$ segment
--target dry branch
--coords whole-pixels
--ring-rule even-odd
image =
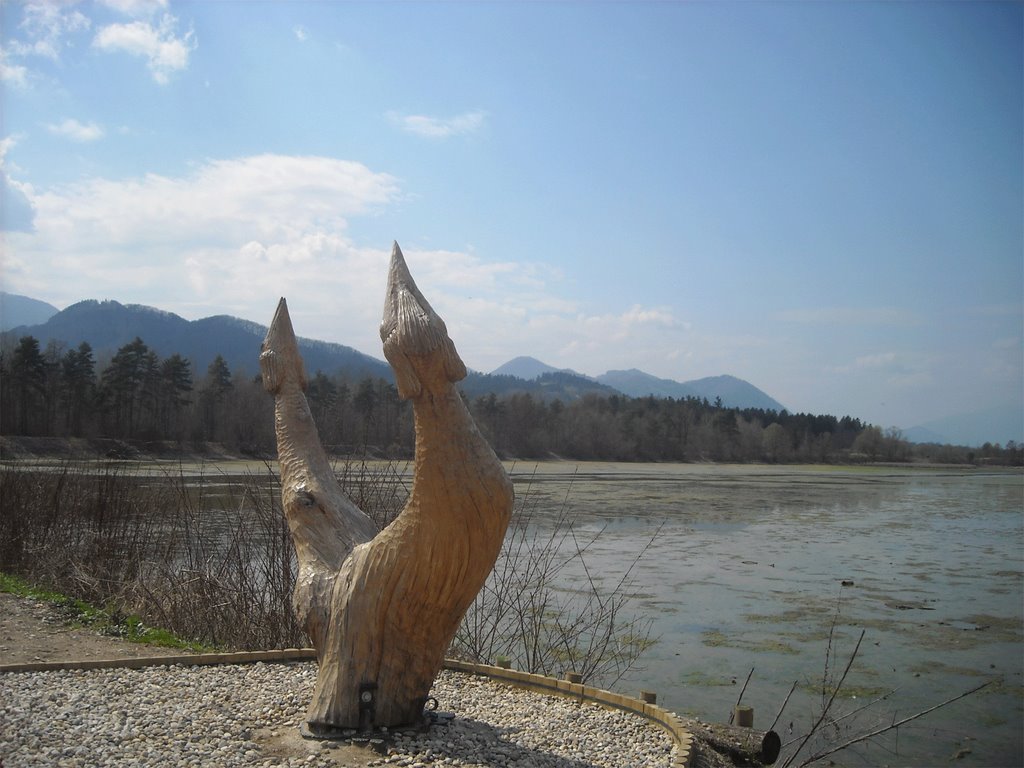
[[[950,698],[917,713],[885,726],[860,735],[838,745],[815,754],[802,762],[798,768],[802,768],[828,756],[861,742],[884,734],[889,731],[893,730],[945,706],[975,693],[990,685],[996,681],[990,680],[984,683],[958,695]]]

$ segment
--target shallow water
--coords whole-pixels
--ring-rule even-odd
[[[643,656],[644,668],[615,686],[622,691],[655,690],[665,707],[716,721],[727,720],[749,671],[755,670],[742,702],[755,708],[755,727],[770,728],[793,682],[798,687],[775,727],[785,742],[802,733],[822,710],[822,678],[838,679],[863,629],[866,635],[831,713],[836,718],[895,690],[897,692],[829,728],[828,742],[836,744],[927,708],[991,679],[989,688],[833,758],[842,764],[934,766],[956,756],[962,765],[1022,765],[1024,638],[1024,476],[1019,472],[920,469],[546,463],[512,467],[518,494],[529,494],[542,512],[552,515],[566,503],[580,532],[604,531],[589,553],[588,566],[612,585],[649,541],[647,552],[633,573],[638,610],[653,618],[658,644]],[[818,739],[801,752],[801,760],[828,745]]]

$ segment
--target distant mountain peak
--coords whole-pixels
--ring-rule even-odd
[[[534,380],[547,373],[555,373],[561,370],[547,364],[535,358],[527,356],[518,356],[492,371],[491,375],[513,376],[529,381]]]
[[[49,317],[46,321],[13,329],[17,335],[32,335],[44,346],[51,340],[75,347],[85,340],[98,352],[113,352],[137,337],[142,339],[151,350],[164,357],[177,353],[192,361],[196,371],[201,373],[217,355],[221,355],[233,372],[242,371],[249,373],[257,371],[260,346],[268,328],[255,322],[227,315],[221,315],[190,321],[168,311],[144,305],[126,304],[111,300],[83,300]],[[344,345],[300,338],[299,342],[308,371],[322,370],[329,375],[342,370],[355,377],[372,376],[391,380],[391,368],[385,363]]]
[[[0,291],[0,332],[23,326],[35,325],[45,322],[51,317],[59,312],[58,308],[45,302],[25,296]]]
[[[626,370],[612,370],[598,377],[598,381],[633,397],[671,397],[677,399],[690,397],[705,398],[713,403],[719,397],[725,407],[752,408],[780,411],[784,410],[784,406],[750,383],[727,374],[682,382],[661,378],[634,368]]]

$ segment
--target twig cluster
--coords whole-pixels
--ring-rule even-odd
[[[296,573],[294,550],[280,504],[280,485],[272,466],[240,477],[202,468],[190,473],[181,465],[155,472],[125,463],[84,461],[47,466],[0,465],[0,570],[22,576],[37,584],[115,610],[136,614],[145,622],[201,644],[237,649],[293,647],[307,643],[290,604]],[[575,670],[587,681],[611,685],[630,669],[651,644],[651,620],[630,612],[632,566],[609,587],[588,563],[588,554],[603,532],[579,538],[565,500],[555,515],[541,514],[528,486],[521,497],[496,567],[465,619],[452,645],[451,654],[488,664],[503,656],[521,670],[558,675]],[[409,493],[408,467],[392,462],[345,461],[334,468],[345,493],[383,529],[402,510]],[[574,575],[572,591],[565,588],[570,571]]]
[[[611,587],[605,586],[601,574],[595,574],[587,555],[604,533],[604,528],[584,538],[577,534],[567,501],[571,486],[554,516],[539,517],[537,499],[528,490],[519,497],[501,555],[488,581],[469,610],[452,644],[453,655],[487,664],[502,659],[524,671],[557,676],[576,671],[584,682],[612,685],[637,664],[642,653],[655,642],[651,637],[652,620],[631,611],[633,569],[653,542],[653,536]]]

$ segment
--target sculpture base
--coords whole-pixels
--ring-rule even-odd
[[[326,740],[342,740],[351,739],[360,735],[358,729],[344,728],[314,724],[303,722],[300,726],[299,730],[302,737],[307,739]]]
[[[370,746],[374,746],[373,742],[385,739],[392,733],[406,731],[426,732],[434,726],[447,726],[455,717],[455,713],[431,711],[425,711],[422,719],[418,722],[381,729],[364,730],[303,722],[299,727],[300,734],[303,738],[313,740],[342,741],[351,741],[355,743],[363,743],[370,742]]]

